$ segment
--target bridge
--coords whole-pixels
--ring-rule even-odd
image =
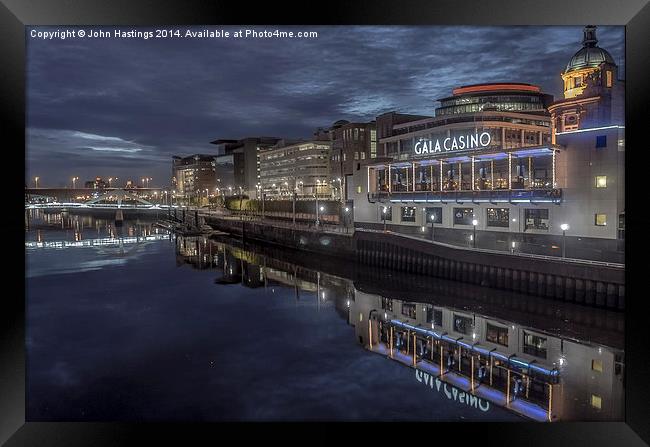
[[[82,202],[61,202],[57,201],[42,203],[26,203],[26,209],[94,209],[115,210],[119,209],[158,210],[166,210],[179,208],[179,205],[172,205],[157,203],[153,203],[139,196],[134,189],[108,188],[105,191],[96,197]],[[153,188],[142,188],[136,191],[142,191],[143,189],[154,190]],[[87,189],[95,194],[99,191]],[[72,189],[72,191],[77,191],[81,189]],[[37,188],[31,188],[32,192]],[[38,190],[45,189],[40,187]],[[43,194],[42,197],[47,197]],[[33,196],[38,194],[31,194]]]

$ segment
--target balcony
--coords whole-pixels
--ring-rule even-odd
[[[368,194],[368,199],[370,203],[382,202],[380,203],[391,202],[448,203],[448,202],[459,203],[463,203],[467,202],[474,203],[551,203],[560,204],[562,201],[562,189],[529,189],[527,190],[472,190],[432,191],[400,192],[373,192]]]

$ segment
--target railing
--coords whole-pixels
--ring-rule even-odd
[[[377,192],[368,193],[368,199],[371,203],[388,201],[395,202],[413,201],[426,202],[472,202],[476,203],[481,202],[488,202],[492,203],[503,202],[528,202],[532,203],[539,202],[561,203],[563,194],[561,189],[541,189],[513,190],[509,190],[443,191]]]

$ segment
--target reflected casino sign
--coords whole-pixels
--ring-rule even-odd
[[[419,155],[426,154],[430,154],[445,151],[467,150],[483,148],[489,146],[491,142],[491,136],[489,132],[478,133],[449,137],[442,139],[430,140],[422,139],[418,140],[414,147],[415,154]]]
[[[420,382],[430,387],[431,389],[444,394],[449,400],[453,400],[465,405],[479,409],[484,412],[487,412],[490,408],[490,402],[478,397],[440,380],[441,379],[416,368],[415,371],[416,379]]]

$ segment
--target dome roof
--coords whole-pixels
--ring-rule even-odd
[[[609,52],[597,46],[596,31],[596,26],[586,26],[584,32],[583,47],[573,55],[566,67],[565,73],[585,68],[597,67],[604,62],[615,64],[613,57],[611,56]]]

